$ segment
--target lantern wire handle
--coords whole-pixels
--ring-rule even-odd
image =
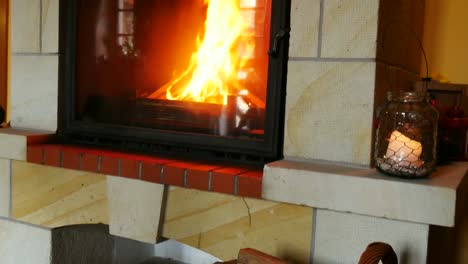
[[[409,30],[411,34],[415,39],[417,41],[418,45],[419,48],[422,53],[424,59],[426,71],[426,75],[423,79],[423,80],[426,86],[427,82],[431,79],[429,76],[429,65],[426,53],[423,46],[422,42],[418,35],[415,31],[410,25],[399,20],[392,20],[386,24],[383,31],[382,35],[381,46],[383,53],[385,53],[385,40],[387,33],[387,32],[391,25],[398,24],[405,27],[405,29]]]

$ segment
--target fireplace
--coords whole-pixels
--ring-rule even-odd
[[[253,163],[261,163],[280,158],[282,154],[285,92],[288,50],[290,0],[149,0],[73,0],[60,2],[60,50],[63,55],[60,62],[59,119],[58,135],[63,142],[109,147],[122,150],[155,153],[165,153]]]

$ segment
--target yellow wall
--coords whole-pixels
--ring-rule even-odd
[[[431,75],[441,74],[447,77],[450,82],[468,84],[468,0],[426,0],[426,12],[424,38],[424,46],[428,56]],[[424,64],[421,73],[425,73]]]

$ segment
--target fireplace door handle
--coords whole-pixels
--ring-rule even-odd
[[[274,37],[273,47],[268,51],[268,54],[273,57],[277,57],[279,52],[280,44],[280,42],[284,39],[289,37],[291,29],[290,28],[286,28],[284,29],[279,29],[281,30],[277,32]]]

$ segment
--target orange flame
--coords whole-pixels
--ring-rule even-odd
[[[174,79],[167,85],[166,98],[170,100],[180,100],[200,102],[207,102],[221,104],[227,104],[227,96],[231,94],[236,81],[238,77],[239,70],[243,65],[245,61],[240,53],[236,49],[236,44],[241,36],[246,36],[245,32],[248,25],[244,22],[239,6],[239,0],[204,0],[207,5],[208,3],[207,16],[205,23],[205,31],[203,41],[197,40],[197,46],[198,50],[192,54],[189,65],[185,71]],[[253,50],[252,45],[247,45],[247,54]]]

